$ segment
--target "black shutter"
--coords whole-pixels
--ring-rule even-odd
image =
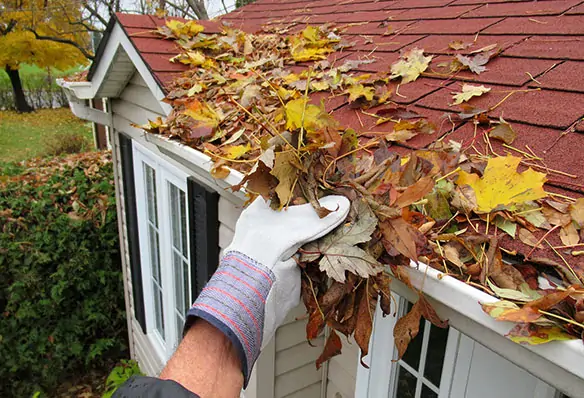
[[[144,302],[144,296],[142,282],[142,274],[140,256],[140,250],[138,234],[138,225],[133,160],[132,139],[123,134],[118,133],[119,138],[122,172],[124,201],[126,218],[127,234],[132,286],[133,299],[134,305],[134,316],[138,321],[142,329],[143,333],[146,333],[146,326]]]
[[[189,222],[190,240],[191,272],[191,286],[193,302],[218,266],[219,258],[219,251],[218,232],[219,228],[218,215],[218,202],[219,196],[217,192],[208,189],[204,186],[200,184],[193,178],[189,177],[187,181],[188,189]]]

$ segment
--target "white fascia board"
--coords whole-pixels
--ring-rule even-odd
[[[114,69],[115,57],[118,50],[122,49],[128,56],[154,96],[160,103],[162,108],[168,116],[173,108],[168,104],[161,101],[165,98],[164,93],[158,84],[156,80],[127,35],[119,23],[116,23],[107,39],[108,41],[100,60],[90,82],[69,82],[61,79],[58,84],[65,89],[71,91],[74,96],[79,99],[92,99],[100,96],[100,90],[107,81],[109,72]]]
[[[499,300],[490,295],[442,273],[422,263],[417,264],[413,262],[408,270],[411,284],[432,299],[441,317],[449,319],[452,326],[544,381],[573,397],[584,397],[584,345],[582,340],[558,341],[533,346],[514,343],[505,336],[515,324],[511,322],[498,321],[488,315],[482,309],[479,303],[491,303]],[[399,294],[415,302],[415,294],[401,282],[394,278],[391,288]]]

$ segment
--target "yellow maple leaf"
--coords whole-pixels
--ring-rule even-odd
[[[190,37],[194,36],[204,31],[204,27],[201,25],[193,21],[188,21],[187,23],[183,23],[177,20],[170,20],[166,21],[166,25],[177,38],[183,35],[186,35]]]
[[[373,87],[367,87],[360,84],[356,84],[349,87],[346,91],[349,95],[349,101],[352,102],[356,100],[361,97],[363,97],[368,101],[372,101],[375,94],[375,91]]]
[[[462,89],[460,93],[456,92],[452,93],[454,102],[450,105],[456,105],[460,104],[469,100],[475,96],[480,96],[485,93],[489,92],[492,88],[488,88],[483,85],[478,86],[464,83],[462,86]]]
[[[195,99],[194,101],[190,102],[183,112],[183,114],[188,116],[195,120],[192,133],[193,137],[209,136],[218,125],[222,118],[221,115],[214,110],[206,103]]]
[[[318,119],[323,111],[318,106],[308,103],[308,98],[303,97],[301,98],[289,101],[285,106],[286,122],[286,128],[292,131],[293,130],[301,128],[303,126],[308,131],[312,131],[319,126]]]
[[[424,56],[422,49],[415,48],[402,55],[403,58],[391,65],[391,74],[390,79],[394,79],[402,76],[402,84],[414,81],[418,78],[420,74],[426,70],[434,56]]]
[[[543,188],[546,178],[545,174],[529,169],[519,174],[516,170],[522,158],[511,156],[505,157],[497,157],[489,159],[486,168],[481,178],[477,174],[460,171],[457,182],[458,185],[467,185],[471,187],[476,195],[477,206],[474,210],[478,213],[488,213],[496,209],[504,208],[510,205],[543,198],[547,195]]]
[[[229,147],[225,149],[225,156],[229,159],[234,160],[239,158],[251,150],[251,146],[248,142],[248,144],[242,145],[237,145]]]

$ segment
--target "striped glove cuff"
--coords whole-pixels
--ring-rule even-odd
[[[263,335],[265,308],[265,303],[270,290],[275,280],[272,271],[241,253],[232,251],[225,254],[217,270],[200,294],[187,314],[185,332],[197,317],[205,320],[217,328],[229,338],[241,356],[244,379],[244,388],[247,387],[252,368],[260,353]]]

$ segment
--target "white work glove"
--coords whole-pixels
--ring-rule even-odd
[[[246,387],[254,364],[262,348],[267,344],[290,310],[298,305],[300,297],[300,270],[292,257],[302,245],[325,235],[341,224],[349,213],[350,201],[342,196],[329,196],[320,200],[321,205],[332,212],[321,220],[310,204],[291,206],[287,210],[273,211],[261,196],[244,210],[237,222],[234,238],[221,260],[219,267],[188,312],[187,327],[198,317],[214,325],[230,339],[240,354]]]

